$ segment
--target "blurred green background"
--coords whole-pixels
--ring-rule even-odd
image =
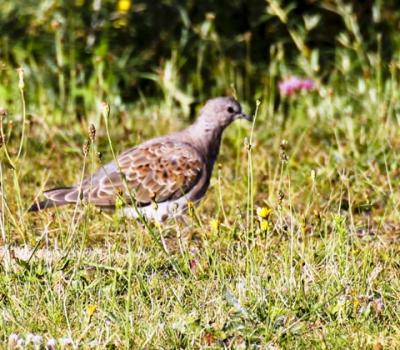
[[[379,58],[386,62],[398,60],[399,42],[395,35],[399,28],[400,6],[396,0],[350,1],[329,0],[325,1],[205,0],[170,1],[84,0],[62,1],[58,0],[8,1],[0,0],[0,103],[11,109],[18,89],[15,68],[23,67],[25,71],[27,103],[41,115],[53,114],[60,122],[82,117],[91,106],[103,99],[108,99],[114,107],[123,108],[124,103],[162,97],[167,94],[181,105],[186,115],[193,111],[193,103],[221,95],[232,94],[232,83],[236,88],[239,99],[250,102],[269,93],[267,87],[276,85],[278,77],[303,70],[311,78],[327,80],[335,70],[340,49],[347,49],[353,72],[357,70],[365,75],[370,74],[370,63],[363,53],[380,51]],[[271,61],[286,63],[282,66],[270,67]],[[381,74],[389,75],[387,64]]]

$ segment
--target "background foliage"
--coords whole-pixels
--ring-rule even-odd
[[[97,95],[106,95],[110,99],[120,98],[124,102],[132,102],[139,99],[141,94],[152,96],[162,96],[164,72],[169,69],[174,78],[169,89],[182,89],[189,102],[205,100],[210,96],[223,95],[231,92],[230,84],[245,81],[239,92],[240,99],[252,100],[255,95],[261,98],[266,80],[273,78],[269,73],[270,58],[279,52],[290,66],[298,61],[302,41],[304,54],[316,53],[314,60],[325,81],[335,69],[335,55],[340,55],[340,48],[352,46],[350,58],[357,57],[357,52],[381,52],[380,58],[385,62],[396,59],[399,44],[394,34],[399,25],[399,14],[397,1],[283,1],[278,6],[284,15],[280,16],[274,1],[253,0],[247,1],[153,1],[132,3],[128,0],[62,1],[49,0],[45,1],[0,1],[0,24],[2,72],[2,99],[10,99],[9,84],[13,67],[26,67],[31,82],[29,92],[33,95],[44,88],[47,93],[49,108],[69,111],[67,119],[84,114],[84,107],[93,103],[93,93],[98,87],[100,79],[104,80],[103,91],[97,91]],[[369,74],[372,62],[350,61],[357,66],[363,65],[363,74]],[[275,73],[284,76],[288,71],[280,70]],[[382,73],[388,74],[387,66]],[[92,92],[85,91],[89,86]]]

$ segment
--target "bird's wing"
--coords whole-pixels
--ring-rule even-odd
[[[135,201],[142,206],[147,205],[154,199],[158,203],[179,198],[190,191],[197,183],[205,171],[205,165],[199,153],[190,144],[170,141],[146,143],[125,152],[118,157],[118,163],[126,179],[128,186]],[[130,196],[115,162],[111,162],[94,174],[92,180],[90,175],[82,184],[82,190],[85,198],[90,198],[90,202],[100,206],[114,205],[118,193],[130,204]]]

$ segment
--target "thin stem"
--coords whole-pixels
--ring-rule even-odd
[[[255,123],[257,118],[259,107],[262,101],[258,100],[256,102],[256,109],[253,118],[252,126],[250,135],[250,139],[248,145],[248,201],[247,224],[247,228],[249,231],[249,221],[251,217],[250,229],[252,233],[254,230],[254,221],[252,217],[254,210],[254,180],[253,176],[252,155],[251,156],[252,148],[252,143],[254,131]]]
[[[133,258],[132,249],[132,243],[131,236],[130,232],[127,232],[128,250],[128,281],[126,301],[125,308],[126,317],[125,328],[126,347],[129,348],[130,346],[130,337],[129,337],[131,333],[130,314],[131,301],[132,287],[132,281],[133,265],[132,256]]]
[[[22,128],[22,132],[20,144],[18,153],[16,158],[15,163],[17,162],[21,154],[23,146],[25,133],[26,114],[26,105],[24,95],[24,90],[22,89],[20,89],[21,96],[23,109],[23,115]]]
[[[222,213],[224,218],[224,222],[227,223],[228,223],[228,220],[225,211],[223,203],[222,189],[221,186],[221,170],[218,170],[218,182],[219,196],[219,200]]]
[[[2,194],[1,199],[1,216],[0,214],[1,220],[1,231],[2,233],[3,243],[6,243],[5,221],[4,201],[4,197]],[[3,177],[3,168],[1,160],[0,163],[0,183],[1,193],[4,194]]]
[[[18,210],[22,213],[23,211],[23,203],[21,195],[21,192],[18,180],[18,177],[15,164],[12,160],[8,152],[7,145],[7,138],[4,132],[3,123],[3,115],[0,121],[0,131],[1,141],[3,144],[4,151],[10,166],[11,166],[13,174],[13,179],[17,197]],[[24,240],[26,240],[25,231],[25,226],[23,221],[21,221],[22,231],[17,225],[19,233],[20,233]],[[15,219],[10,212],[13,223],[17,223]],[[23,126],[22,138],[24,134],[24,127],[25,123],[24,121]],[[23,88],[20,87],[21,93],[23,97]],[[2,191],[2,197],[4,202],[4,191]],[[23,98],[24,112],[25,110],[25,102]],[[21,141],[21,147],[23,143],[23,138]],[[24,114],[25,117],[25,111]]]

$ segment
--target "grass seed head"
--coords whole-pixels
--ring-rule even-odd
[[[244,142],[244,149],[248,151],[251,149],[251,146],[247,137],[245,137]]]
[[[6,144],[7,140],[7,135],[3,134],[5,135],[0,136],[0,148],[4,147],[2,146]]]
[[[241,220],[245,220],[244,219],[241,209],[240,211],[240,207],[238,203],[236,203],[236,206],[235,204],[237,214]]]
[[[9,115],[9,113],[5,108],[1,107],[0,110],[0,119],[3,120],[3,118]]]
[[[89,153],[90,149],[90,140],[85,140],[84,144],[83,145],[83,152],[85,156]]]
[[[14,69],[18,72],[19,76],[19,84],[18,86],[21,92],[23,91],[25,87],[24,80],[24,69],[22,68],[17,68],[19,69]]]
[[[215,13],[211,12],[207,12],[209,13],[206,13],[205,18],[206,16],[206,21],[211,22],[213,22],[215,18],[216,14],[215,16]]]
[[[49,212],[48,216],[50,224],[51,223],[55,221],[56,213],[54,212]]]
[[[301,223],[301,229],[303,233],[306,233],[307,227],[307,219],[304,213],[303,214],[302,213],[300,217]]]
[[[54,32],[58,31],[58,30],[60,27],[60,22],[57,20],[52,20],[50,24],[52,29]]]
[[[318,224],[320,224],[322,220],[320,212],[318,210],[314,210],[314,215],[316,220]]]
[[[280,148],[280,158],[282,163],[288,163],[286,162],[290,159],[289,158],[286,154],[285,150],[286,150],[287,141],[285,140],[284,139],[281,143]]]
[[[104,101],[102,103],[102,112],[104,119],[108,119],[110,114],[110,106],[108,102]]]
[[[89,137],[92,142],[95,139],[96,135],[96,129],[94,125],[92,123],[89,128]]]
[[[280,209],[282,207],[282,203],[285,196],[282,190],[279,190],[278,193],[278,205]]]
[[[250,42],[252,37],[252,33],[249,31],[247,32],[243,35],[243,38],[245,42]]]

